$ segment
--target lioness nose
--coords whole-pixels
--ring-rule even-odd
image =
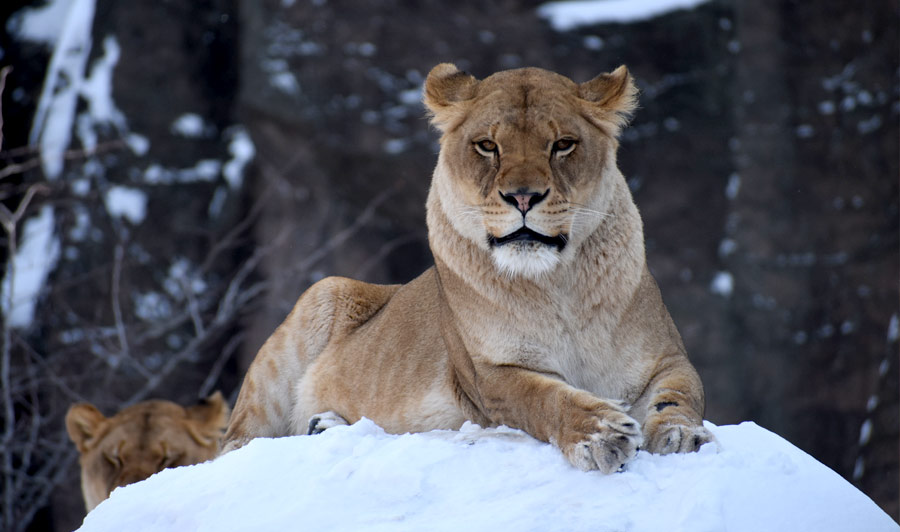
[[[514,192],[508,193],[500,192],[501,199],[514,206],[524,214],[534,206],[546,198],[549,193],[549,189],[543,193],[530,191],[526,189],[519,189]]]

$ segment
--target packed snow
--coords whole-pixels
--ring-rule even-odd
[[[568,31],[579,27],[605,23],[630,23],[650,19],[679,9],[692,9],[709,1],[706,0],[573,0],[571,1],[552,2],[539,6],[538,13],[541,17],[549,19],[552,27],[558,31]]]
[[[617,531],[844,532],[850,530],[886,532],[900,529],[876,504],[837,474],[776,435],[752,423],[718,427],[708,423],[719,442],[706,445],[696,454],[660,456],[642,452],[621,472],[607,476],[597,472],[585,473],[570,466],[557,449],[510,428],[483,429],[468,423],[459,431],[437,431],[420,434],[390,435],[365,418],[354,425],[334,427],[319,435],[257,440],[212,462],[167,470],[137,484],[118,489],[86,517],[80,532],[121,531],[328,530],[404,531]]]

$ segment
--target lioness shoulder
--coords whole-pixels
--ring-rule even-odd
[[[261,349],[246,375],[225,440],[225,451],[239,447],[254,437],[312,433],[365,416],[392,432],[457,428],[467,419],[483,425],[510,425],[557,446],[573,465],[586,470],[616,471],[641,447],[660,453],[693,451],[713,437],[702,425],[704,390],[646,265],[642,222],[616,161],[617,139],[636,105],[637,91],[625,66],[580,84],[558,74],[534,68],[503,71],[479,80],[448,63],[435,66],[425,82],[424,100],[436,128],[441,131],[441,146],[426,205],[429,242],[436,265],[406,285],[383,287],[340,278],[325,279],[303,294],[291,314]]]
[[[79,403],[71,406],[66,416],[66,428],[80,455],[82,491],[87,511],[91,510],[108,497],[115,488],[143,480],[166,468],[199,463],[215,457],[219,449],[219,444],[228,419],[229,409],[221,393],[216,392],[197,405],[185,408],[173,402],[162,400],[145,401],[129,407],[108,418],[90,403]]]

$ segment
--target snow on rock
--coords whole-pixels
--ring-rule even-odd
[[[109,34],[103,41],[104,55],[97,60],[91,67],[90,74],[83,82],[80,88],[81,94],[88,104],[88,112],[94,124],[111,123],[123,131],[126,127],[126,122],[123,114],[116,108],[112,96],[112,89],[113,71],[120,57],[121,50],[115,37]]]
[[[40,42],[52,46],[56,44],[68,14],[73,0],[51,0],[39,7],[27,7],[15,13],[9,20],[6,27],[10,34],[19,39],[35,42]]]
[[[239,126],[234,128],[229,145],[229,151],[232,157],[229,161],[226,162],[222,171],[225,179],[233,191],[241,188],[244,176],[244,170],[247,164],[252,160],[255,155],[255,147],[247,131],[242,127]]]
[[[39,145],[43,170],[48,179],[56,179],[62,171],[64,153],[69,144],[77,101],[92,43],[91,34],[95,5],[94,0],[72,0],[69,4],[51,58],[38,104],[30,136],[29,143]]]
[[[219,175],[222,166],[221,161],[213,159],[205,159],[197,162],[194,167],[179,169],[175,169],[165,168],[157,164],[153,164],[146,168],[143,175],[143,180],[146,184],[155,185],[161,185],[182,184],[200,182],[210,182],[215,180]]]
[[[112,83],[113,71],[119,59],[120,49],[115,38],[110,35],[103,40],[103,55],[96,60],[86,76],[86,69],[92,46],[91,34],[96,0],[55,0],[40,8],[27,8],[15,14],[6,26],[16,38],[27,41],[43,42],[53,49],[30,133],[29,143],[39,145],[42,169],[49,180],[57,179],[63,170],[65,151],[69,146],[79,98],[86,103],[86,110],[78,115],[76,128],[82,147],[89,152],[95,149],[97,144],[96,128],[111,124],[123,133],[127,128],[124,116],[114,105],[112,97]]]
[[[726,187],[725,192],[726,197],[730,200],[733,200],[737,198],[740,188],[741,182],[740,175],[736,173],[732,173],[729,177]]]
[[[25,221],[21,242],[14,257],[7,265],[7,270],[2,283],[2,303],[3,317],[12,328],[28,328],[33,320],[38,297],[50,273],[54,269],[60,254],[60,243],[54,232],[55,216],[51,206],[46,205],[41,208],[39,215]]]
[[[198,138],[203,136],[208,127],[201,116],[195,113],[185,113],[177,118],[171,125],[171,131],[176,134],[180,135],[187,138]]]
[[[126,136],[125,140],[135,155],[139,156],[143,156],[148,153],[150,146],[150,141],[145,136],[135,133],[131,133]]]
[[[717,272],[710,284],[710,289],[712,293],[726,297],[728,297],[733,293],[734,281],[732,274],[729,272]]]
[[[539,6],[538,11],[539,16],[549,19],[552,27],[558,31],[568,31],[583,26],[607,23],[630,23],[653,18],[680,9],[692,9],[709,0],[574,0],[547,3]]]
[[[129,220],[134,225],[140,224],[146,216],[147,196],[142,190],[121,186],[111,186],[104,196],[105,205],[110,215],[114,217],[123,217]]]
[[[460,431],[437,431],[420,434],[390,435],[365,418],[354,425],[332,428],[320,435],[257,440],[212,462],[162,471],[148,480],[119,489],[87,516],[79,531],[363,530],[372,531],[627,531],[831,532],[857,530],[872,532],[898,531],[897,524],[861,492],[825,466],[776,435],[752,423],[719,427],[707,424],[719,440],[692,454],[661,456],[640,451],[624,472],[606,476],[596,472],[584,473],[570,466],[556,449],[511,428],[483,429],[467,423]]]

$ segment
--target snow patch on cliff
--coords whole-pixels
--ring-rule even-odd
[[[549,20],[552,27],[558,31],[568,31],[580,27],[608,23],[631,23],[654,18],[676,10],[685,9],[692,9],[709,1],[707,0],[644,0],[640,1],[626,0],[574,0],[548,3],[538,7],[538,15]]]
[[[54,269],[60,254],[60,243],[54,233],[55,221],[53,208],[45,204],[41,209],[39,214],[25,222],[21,242],[13,258],[7,264],[7,270],[2,281],[2,301],[3,319],[7,320],[7,324],[14,328],[28,328],[32,322],[34,315],[38,297],[50,273]]]

